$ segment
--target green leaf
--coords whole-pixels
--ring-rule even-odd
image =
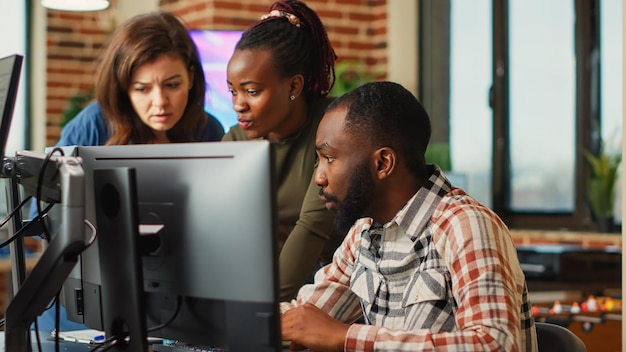
[[[602,142],[598,156],[585,149],[580,149],[591,167],[591,173],[588,185],[588,192],[587,197],[594,215],[599,218],[613,216],[613,208],[616,190],[616,185],[622,158],[621,153],[609,154],[606,151]]]

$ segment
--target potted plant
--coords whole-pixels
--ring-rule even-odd
[[[581,150],[591,167],[591,173],[587,187],[588,197],[592,212],[600,232],[610,232],[612,228],[613,224],[614,203],[616,192],[616,186],[622,157],[620,152],[608,153],[603,142],[597,155],[592,153],[586,149]]]
[[[332,90],[330,91],[329,96],[338,97],[368,82],[375,80],[375,75],[366,73],[365,66],[360,61],[354,60],[344,60],[337,63],[335,67],[335,83]]]
[[[70,121],[87,105],[93,100],[94,96],[94,89],[92,88],[85,92],[80,92],[73,95],[68,99],[68,104],[63,113],[61,122],[59,127],[63,127]]]
[[[450,150],[450,144],[443,142],[431,142],[428,146],[425,153],[425,157],[426,163],[438,165],[444,172],[452,170]]]

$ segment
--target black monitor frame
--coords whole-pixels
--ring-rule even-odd
[[[137,196],[134,168],[116,168],[93,170],[94,196],[97,208],[99,255],[101,259],[100,271],[104,287],[123,287],[118,290],[106,290],[107,294],[102,297],[102,319],[108,343],[115,344],[115,351],[127,351],[148,352],[146,320],[145,315],[141,258],[138,247],[139,242],[137,208]],[[116,260],[107,260],[114,252]]]
[[[6,178],[5,186],[7,197],[7,204],[11,209],[19,203],[19,192],[15,178],[16,168],[15,162],[5,157],[6,147],[9,135],[19,84],[23,60],[23,55],[15,54],[1,58],[0,59],[0,158],[2,161],[2,166],[0,172],[1,177]],[[24,249],[24,240],[20,237],[11,243],[10,247],[12,256],[11,257],[12,271],[11,271],[13,290],[19,289],[26,276]],[[22,223],[21,214],[17,213],[13,219],[9,222],[9,234],[15,233],[20,230]]]
[[[17,95],[23,59],[23,55],[14,54],[0,59],[0,110],[1,114],[0,123],[0,158],[5,156],[7,142]]]

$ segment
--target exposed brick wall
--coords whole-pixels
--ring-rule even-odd
[[[96,12],[78,13],[59,11],[47,11],[47,82],[46,107],[47,120],[46,145],[51,145],[55,143],[60,133],[63,111],[67,108],[69,97],[76,94],[86,92],[93,86],[94,78],[94,61],[100,51],[107,36],[106,32],[100,29]]]
[[[46,145],[53,145],[59,137],[63,112],[68,104],[68,100],[72,95],[86,93],[94,84],[94,62],[106,40],[110,27],[110,19],[118,1],[130,0],[111,0],[112,7],[106,11],[77,13],[48,10],[47,45],[47,134]],[[326,27],[330,39],[340,60],[358,60],[365,64],[365,68],[368,73],[375,72],[379,78],[385,78],[387,70],[387,25],[386,0],[307,0],[306,3],[319,14]],[[200,29],[243,29],[258,19],[269,7],[272,1],[244,0],[161,0],[159,9],[175,13],[183,19],[189,28]]]

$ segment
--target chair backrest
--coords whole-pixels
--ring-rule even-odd
[[[585,345],[581,339],[568,329],[562,326],[556,324],[539,322],[535,322],[536,328],[538,347],[539,352],[586,352],[587,350]]]

